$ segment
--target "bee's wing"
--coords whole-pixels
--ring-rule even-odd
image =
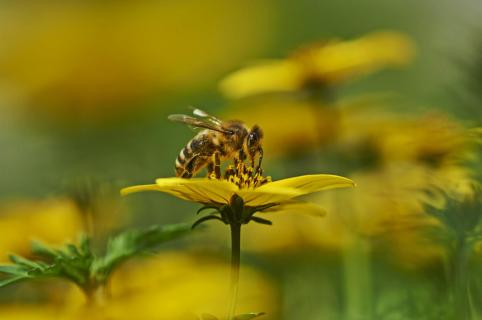
[[[191,107],[192,110],[194,115],[198,117],[202,118],[218,126],[222,126],[223,121],[214,116],[213,116],[202,110],[198,108]]]
[[[186,124],[192,127],[199,128],[203,128],[220,132],[227,134],[230,134],[231,132],[225,129],[221,126],[221,124],[218,125],[214,123],[202,119],[198,119],[187,115],[181,114],[173,114],[168,116],[168,119],[174,122],[177,122]]]

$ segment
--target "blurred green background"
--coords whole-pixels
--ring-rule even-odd
[[[275,123],[265,134],[306,129],[303,122],[284,113],[286,101],[292,104],[289,114],[306,113],[302,106],[303,96],[272,95],[234,101],[223,96],[217,85],[230,73],[256,61],[285,58],[296,49],[312,42],[334,39],[354,39],[376,31],[390,30],[407,34],[417,48],[414,60],[402,68],[388,68],[336,86],[333,105],[318,108],[327,113],[321,131],[340,120],[327,110],[342,110],[343,124],[327,134],[320,144],[302,149],[266,153],[264,171],[276,180],[293,175],[322,172],[344,175],[356,180],[359,189],[328,192],[310,199],[327,208],[328,216],[317,220],[295,212],[292,217],[273,218],[274,226],[246,226],[242,262],[257,273],[256,278],[241,274],[241,282],[254,282],[244,295],[256,297],[256,311],[268,311],[267,319],[482,319],[481,247],[474,243],[464,293],[470,304],[461,315],[453,288],[450,262],[452,242],[478,230],[474,223],[443,244],[438,239],[454,226],[427,213],[421,199],[436,192],[462,199],[477,197],[476,183],[480,178],[480,144],[472,147],[472,129],[481,125],[482,79],[482,2],[474,0],[376,1],[219,1],[89,1],[53,1],[21,2],[3,1],[0,5],[0,222],[1,262],[13,251],[27,254],[26,242],[33,237],[52,237],[52,243],[75,239],[82,226],[82,218],[64,217],[77,208],[50,208],[70,199],[87,183],[95,185],[96,201],[101,202],[93,217],[99,244],[112,232],[135,226],[193,221],[198,207],[163,194],[147,193],[121,199],[117,192],[124,186],[151,183],[157,178],[173,176],[175,158],[194,132],[166,120],[169,113],[187,113],[192,105],[224,118],[233,117],[257,123],[257,112],[267,104],[271,109],[260,123]],[[196,257],[201,266],[204,257],[222,262],[227,260],[228,236],[227,227],[214,225],[200,233],[165,248]],[[11,305],[66,305],[60,287],[52,300],[40,294],[46,284],[23,284],[0,289],[0,295],[6,319],[17,319]],[[51,219],[28,216],[53,211]],[[258,277],[268,283],[257,286]],[[164,319],[153,311],[152,319]],[[220,305],[225,294],[218,294]]]

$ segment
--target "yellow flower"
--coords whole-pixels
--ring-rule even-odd
[[[52,245],[62,244],[68,241],[74,240],[78,233],[84,230],[81,213],[75,204],[70,199],[51,199],[38,201],[31,200],[13,201],[0,205],[0,228],[2,232],[0,239],[0,262],[7,261],[7,255],[13,253],[24,255],[30,254],[31,239],[40,239],[45,242]]]
[[[197,320],[199,314],[206,313],[220,316],[224,315],[226,302],[224,295],[228,290],[229,269],[226,264],[218,259],[201,254],[181,254],[173,252],[165,252],[155,258],[147,260],[142,263],[137,262],[127,265],[114,274],[111,286],[112,300],[105,310],[106,318],[113,319],[132,319],[133,315],[140,319],[188,319]],[[278,295],[268,276],[248,266],[243,266],[241,272],[245,280],[240,283],[240,291],[238,313],[257,312],[267,312],[269,319],[276,319],[278,300]]]
[[[195,178],[191,179],[177,178],[165,178],[157,179],[155,184],[128,187],[121,190],[122,195],[143,191],[158,191],[170,194],[184,200],[200,203],[206,205],[197,212],[207,209],[215,209],[220,215],[212,214],[201,218],[194,223],[193,228],[203,222],[215,219],[237,229],[243,224],[253,221],[258,223],[272,225],[271,221],[255,216],[256,212],[278,211],[305,212],[312,215],[324,215],[325,211],[316,205],[294,200],[294,198],[324,190],[337,188],[354,187],[354,182],[347,178],[335,175],[323,174],[305,175],[271,182],[271,177],[262,177],[262,168],[255,173],[254,169],[246,166],[243,162],[238,162],[236,171],[233,166],[228,166],[224,180],[212,178]]]
[[[300,196],[324,190],[337,188],[354,187],[354,182],[347,178],[339,176],[326,174],[315,174],[295,177],[290,178],[267,183],[260,186],[250,186],[245,188],[241,188],[235,183],[224,180],[220,180],[201,178],[184,179],[182,178],[161,178],[156,180],[156,184],[143,185],[128,187],[121,190],[122,195],[143,191],[158,191],[167,193],[182,199],[203,204],[230,204],[233,195],[237,195],[243,200],[245,205],[251,207],[255,207],[281,203],[285,203]]]
[[[241,226],[251,221],[263,224],[273,224],[269,220],[256,216],[255,213],[266,211],[295,211],[318,214],[325,212],[310,205],[292,200],[300,196],[328,189],[348,187],[354,186],[353,180],[338,176],[323,174],[299,176],[272,182],[270,177],[263,177],[261,168],[254,169],[247,166],[240,160],[235,167],[229,165],[224,176],[224,180],[217,178],[192,179],[172,178],[157,179],[155,184],[137,186],[125,188],[120,192],[124,195],[141,191],[157,191],[164,192],[185,200],[200,203],[205,205],[199,212],[207,208],[216,210],[217,212],[200,218],[193,224],[193,228],[199,224],[209,220],[218,220],[230,226],[231,234],[231,264],[230,299],[227,319],[234,319],[238,289],[240,257]]]
[[[270,60],[236,71],[223,80],[220,86],[222,93],[231,98],[240,98],[263,93],[276,92],[291,92],[300,90],[306,87],[317,86],[336,85],[358,76],[376,71],[386,66],[392,65],[396,66],[403,65],[410,61],[414,54],[414,46],[409,37],[400,33],[387,31],[372,33],[358,39],[347,41],[334,40],[323,43],[309,45],[295,52],[289,58],[278,60]]]
[[[250,126],[257,124],[262,128],[264,133],[263,144],[264,151],[272,158],[288,154],[298,154],[314,150],[322,145],[330,144],[334,142],[338,133],[338,126],[340,119],[340,110],[335,106],[321,105],[312,101],[302,101],[290,99],[261,99],[253,101],[251,100],[239,103],[226,114],[225,118],[234,119],[238,119],[242,118],[244,122]]]
[[[380,113],[376,116],[371,112],[367,112],[363,110],[352,110],[344,113],[340,126],[341,135],[340,137],[341,143],[347,144],[348,148],[358,145],[364,145],[372,149],[381,162],[385,163],[402,162],[418,162],[434,167],[444,167],[459,163],[471,158],[473,153],[471,145],[476,144],[476,137],[472,131],[462,127],[459,123],[451,119],[443,113],[431,113],[421,117],[403,116],[386,113]]]
[[[12,305],[3,305],[0,309],[0,318],[5,319],[28,320],[44,320],[59,319],[61,320],[74,319],[67,316],[59,315],[59,309],[48,305],[33,306],[32,304],[14,304]]]

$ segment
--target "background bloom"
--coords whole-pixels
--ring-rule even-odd
[[[30,249],[31,241],[35,239],[41,239],[45,242],[54,245],[61,245],[67,242],[75,240],[76,235],[84,229],[84,225],[81,212],[71,200],[67,199],[31,200],[25,199],[4,203],[0,206],[2,214],[0,217],[0,228],[3,230],[0,239],[0,262],[8,262],[8,254],[15,253],[22,255],[30,255]]]
[[[327,86],[342,83],[352,78],[376,71],[386,66],[395,65],[404,65],[412,59],[414,52],[414,47],[409,37],[400,33],[387,31],[374,33],[363,36],[358,39],[343,41],[329,39],[308,45],[296,51],[286,59],[280,60],[270,60],[238,70],[227,77],[220,85],[221,91],[230,98],[241,98],[252,95],[273,92],[287,92],[301,90],[312,85]]]

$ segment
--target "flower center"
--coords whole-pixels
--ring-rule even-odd
[[[271,176],[263,176],[263,170],[260,168],[255,169],[251,166],[246,165],[243,161],[239,161],[234,165],[229,165],[226,169],[224,175],[220,180],[225,180],[236,185],[240,189],[256,188],[272,181]],[[216,179],[216,176],[211,175],[210,179]]]

